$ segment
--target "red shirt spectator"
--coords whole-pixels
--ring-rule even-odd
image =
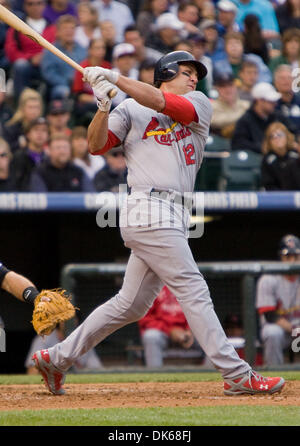
[[[148,312],[139,322],[139,327],[142,334],[147,329],[156,329],[162,331],[168,335],[175,328],[180,328],[184,330],[189,330],[189,327],[183,312],[176,298],[166,286],[164,286]]]
[[[34,56],[42,52],[43,48],[37,43],[28,37],[19,32],[12,28],[9,28],[7,32],[6,38],[5,47],[6,56],[12,64],[19,59],[30,59]],[[52,43],[54,42],[55,38],[56,29],[54,25],[47,25],[41,34],[45,39]]]

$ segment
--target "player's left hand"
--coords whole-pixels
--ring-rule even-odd
[[[84,70],[83,80],[89,83],[92,88],[93,88],[98,84],[96,83],[102,80],[105,79],[114,84],[118,81],[119,75],[120,74],[115,71],[111,70],[100,67],[86,67]]]
[[[111,105],[111,99],[109,96],[110,91],[113,90],[114,86],[108,81],[104,79],[102,80],[97,82],[95,86],[94,88],[93,86],[93,92],[97,100],[97,105],[99,109],[100,110],[104,112],[109,112]]]

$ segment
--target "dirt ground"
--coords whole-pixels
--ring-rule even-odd
[[[230,397],[223,395],[222,382],[158,383],[129,383],[71,384],[65,383],[66,394],[62,396],[56,396],[49,393],[42,383],[38,385],[6,385],[0,386],[0,410],[46,409],[65,408],[92,408],[137,407],[141,408],[150,407],[173,407],[231,405],[300,405],[300,381],[287,382],[282,392],[273,396],[263,395],[248,396],[246,395]]]

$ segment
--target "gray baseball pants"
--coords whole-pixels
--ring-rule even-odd
[[[126,227],[121,229],[122,236],[126,244],[131,250],[122,288],[117,294],[108,301],[98,307],[62,342],[49,349],[50,358],[55,366],[62,371],[67,371],[78,357],[99,343],[111,333],[129,323],[135,322],[144,316],[149,309],[164,284],[168,286],[171,292],[177,297],[190,327],[195,337],[207,356],[224,377],[231,379],[245,373],[251,369],[250,365],[243,361],[229,342],[215,313],[207,285],[194,260],[184,231],[177,228],[152,229],[137,227]]]

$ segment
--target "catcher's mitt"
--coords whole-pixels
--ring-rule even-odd
[[[52,290],[43,290],[39,293],[34,302],[34,306],[32,323],[35,330],[40,336],[49,335],[53,331],[58,323],[63,322],[75,316],[75,308],[70,301],[70,297],[66,295],[66,291],[61,289],[54,289]],[[51,301],[42,300],[42,298],[47,298]]]

